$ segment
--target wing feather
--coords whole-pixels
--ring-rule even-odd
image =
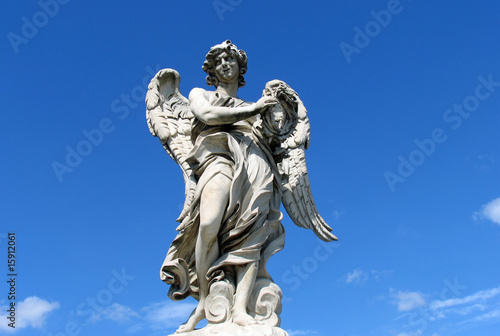
[[[153,136],[157,136],[162,144],[165,150],[180,166],[185,180],[185,194],[186,198],[182,212],[177,220],[181,222],[187,217],[194,194],[196,183],[190,166],[186,161],[189,153],[193,147],[191,139],[191,129],[194,116],[190,109],[189,102],[179,91],[180,75],[176,70],[170,69],[163,69],[158,72],[150,82],[146,96],[146,116],[149,130]]]
[[[288,178],[282,178],[283,190],[283,203],[286,210],[295,224],[303,228],[312,229],[319,238],[325,241],[337,240],[337,237],[331,233],[332,229],[321,216],[314,201],[307,171],[306,161],[300,158],[305,158],[305,150],[303,146],[288,151],[289,157],[284,159],[289,161],[289,171]]]
[[[277,109],[276,116],[271,112],[264,116],[262,122],[257,126],[263,130],[259,134],[264,134],[271,139],[268,142],[281,174],[282,190],[282,202],[291,219],[297,226],[313,230],[320,239],[327,241],[337,240],[336,236],[331,233],[332,229],[321,216],[314,201],[307,169],[305,151],[308,147],[310,138],[310,126],[305,107],[295,91],[282,81],[275,80],[267,83],[264,91],[264,95],[276,97],[282,106],[282,110]]]

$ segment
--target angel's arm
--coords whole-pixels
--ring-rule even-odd
[[[206,96],[206,91],[199,88],[194,88],[189,95],[190,106],[192,112],[199,120],[208,125],[218,125],[231,124],[235,122],[249,118],[259,113],[266,108],[276,103],[276,100],[265,97],[261,98],[258,102],[245,106],[235,107],[223,107],[211,105]]]

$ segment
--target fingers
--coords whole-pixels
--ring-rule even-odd
[[[279,103],[277,99],[274,97],[268,97],[265,102],[267,106],[268,105],[274,105]]]
[[[279,101],[274,97],[264,96],[259,99],[260,102],[267,103],[276,103]]]
[[[259,101],[255,104],[256,110],[257,110],[261,113],[263,113],[271,108],[277,104],[279,104],[279,102],[276,98],[272,97],[263,97],[259,99]]]
[[[260,108],[264,109],[273,106],[279,103],[277,99],[272,97],[262,97],[259,105],[262,107]]]

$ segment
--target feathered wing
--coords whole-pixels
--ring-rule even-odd
[[[282,109],[274,109],[267,114],[271,117],[263,116],[263,124],[275,125],[275,132],[269,131],[265,133],[274,133],[275,144],[270,144],[281,175],[282,193],[282,202],[290,217],[297,226],[313,230],[318,237],[324,241],[338,240],[336,236],[331,233],[332,229],[320,215],[313,198],[305,158],[305,150],[309,147],[310,133],[310,127],[306,109],[295,91],[282,81],[275,80],[267,83],[264,95],[275,96],[280,103]],[[268,126],[263,129],[273,128]],[[266,118],[272,118],[266,122]]]
[[[146,96],[146,116],[149,129],[153,136],[157,136],[168,154],[178,163],[182,170],[186,185],[185,192],[186,198],[182,212],[177,221],[182,222],[187,216],[194,194],[196,183],[189,165],[186,161],[188,154],[193,147],[191,136],[191,130],[194,117],[190,109],[189,102],[179,91],[180,75],[176,70],[170,69],[163,69],[158,72],[150,82]]]

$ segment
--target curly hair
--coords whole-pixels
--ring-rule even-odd
[[[243,76],[247,70],[247,56],[245,51],[238,49],[236,45],[232,44],[231,40],[227,40],[220,44],[213,46],[207,54],[202,69],[209,75],[206,77],[206,81],[209,86],[213,86],[217,87],[219,81],[216,75],[215,70],[215,59],[220,53],[225,52],[230,53],[237,61],[239,66],[239,70],[238,87],[242,87],[246,84]]]

